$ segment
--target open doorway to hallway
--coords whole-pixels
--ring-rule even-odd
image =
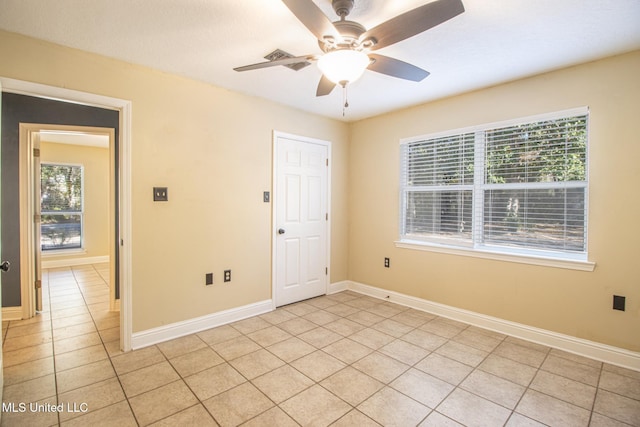
[[[80,126],[101,126],[115,129],[115,165],[111,165],[116,175],[115,189],[118,193],[110,211],[116,218],[117,230],[111,233],[115,255],[108,257],[116,277],[109,280],[110,285],[118,281],[121,313],[121,346],[126,350],[131,348],[130,267],[130,230],[131,226],[130,189],[130,146],[131,102],[107,97],[8,79],[0,77],[3,86],[2,109],[3,122],[2,135],[3,150],[8,147],[7,153],[15,153],[14,157],[2,156],[3,188],[5,183],[18,183],[18,127],[20,123],[45,123],[61,125],[72,122]],[[23,308],[21,304],[29,299],[21,298],[20,281],[22,240],[19,235],[19,209],[18,190],[3,191],[3,227],[2,248],[15,262],[12,277],[6,277],[7,283],[3,282],[3,314],[9,312],[19,319]],[[4,207],[11,208],[5,213]],[[6,316],[5,321],[12,317]]]
[[[20,192],[29,196],[21,198],[21,223],[22,259],[28,262],[21,263],[21,283],[23,299],[23,320],[47,311],[44,284],[48,278],[43,276],[43,270],[56,272],[56,278],[61,272],[69,271],[81,291],[85,285],[96,285],[76,297],[86,300],[87,306],[99,302],[94,308],[94,318],[102,310],[101,318],[111,311],[117,313],[119,306],[117,299],[115,266],[112,260],[116,259],[116,193],[114,135],[114,129],[57,125],[24,124],[20,123],[20,142],[21,162],[26,166],[20,176]],[[48,292],[58,292],[57,288],[50,288]],[[76,301],[65,301],[73,306]],[[63,294],[54,296],[67,296],[63,287]],[[119,337],[119,328],[113,331]]]

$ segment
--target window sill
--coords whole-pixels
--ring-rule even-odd
[[[549,257],[506,253],[488,250],[465,248],[424,242],[412,241],[396,241],[395,246],[399,248],[441,253],[510,262],[575,270],[591,272],[595,269],[596,263],[584,260],[564,259]]]
[[[86,254],[86,250],[82,248],[75,248],[71,249],[60,249],[41,251],[42,258],[61,256],[72,255],[82,254]]]

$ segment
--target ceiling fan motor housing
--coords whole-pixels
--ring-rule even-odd
[[[354,0],[332,0],[332,6],[337,15],[344,19],[350,13],[354,6]]]
[[[333,23],[336,28],[346,43],[352,44],[358,41],[360,35],[366,31],[366,28],[357,22],[345,20],[341,20]]]

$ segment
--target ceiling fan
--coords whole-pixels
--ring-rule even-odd
[[[360,24],[346,19],[354,6],[354,0],[332,0],[332,7],[340,19],[333,23],[312,0],[282,0],[290,10],[316,37],[320,48],[324,53],[278,59],[235,68],[234,71],[246,71],[282,65],[289,65],[312,61],[316,61],[323,74],[316,91],[316,96],[329,95],[337,84],[343,87],[359,78],[366,69],[402,79],[419,82],[428,76],[429,72],[411,64],[389,57],[372,52],[416,35],[440,24],[464,12],[464,7],[461,0],[439,0],[431,2],[402,14],[368,30]]]

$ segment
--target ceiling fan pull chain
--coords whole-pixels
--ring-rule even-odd
[[[343,86],[343,118],[345,115],[345,111],[349,106],[348,101],[347,86],[345,83]]]

